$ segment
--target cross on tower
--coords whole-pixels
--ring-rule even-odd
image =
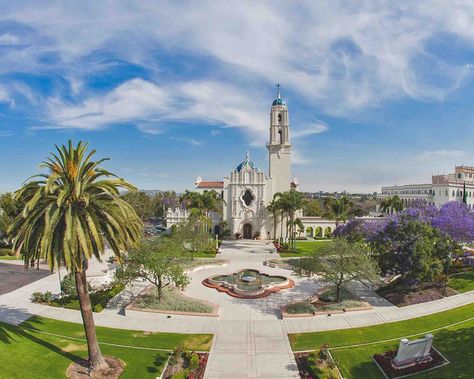
[[[280,98],[280,87],[281,87],[280,83],[277,83],[276,87],[277,85],[277,98]]]

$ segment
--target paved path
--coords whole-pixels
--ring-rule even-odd
[[[292,378],[297,377],[294,359],[288,342],[287,333],[321,331],[372,325],[408,319],[442,311],[474,302],[474,291],[427,303],[398,308],[394,306],[362,287],[354,289],[374,306],[373,310],[325,316],[280,320],[278,307],[287,301],[303,298],[317,289],[318,284],[308,280],[297,280],[297,284],[294,288],[257,300],[236,299],[201,285],[201,281],[208,276],[219,273],[231,273],[242,268],[255,268],[271,274],[282,274],[290,277],[290,271],[263,266],[262,261],[271,256],[272,245],[256,241],[230,241],[223,244],[222,258],[229,260],[229,265],[199,269],[191,273],[191,283],[185,291],[186,295],[207,300],[220,306],[219,317],[170,316],[152,313],[127,311],[126,315],[118,314],[116,309],[108,309],[94,315],[97,325],[126,329],[183,333],[211,333],[215,334],[205,378]],[[49,290],[55,293],[59,292],[58,278],[56,273],[0,296],[0,321],[17,324],[34,315],[81,323],[81,317],[78,311],[38,305],[30,302],[31,292]]]

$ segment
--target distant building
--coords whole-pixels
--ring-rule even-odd
[[[414,184],[387,186],[381,188],[381,192],[378,196],[380,200],[396,195],[401,199],[405,207],[409,206],[415,201],[422,201],[429,205],[433,205],[440,207],[446,203],[452,201],[463,201],[464,186],[466,191],[466,202],[470,209],[474,209],[474,167],[461,165],[463,166],[455,166],[455,173],[432,175],[431,183],[423,184]]]

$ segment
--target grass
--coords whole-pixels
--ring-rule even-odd
[[[403,321],[367,327],[312,333],[289,334],[292,349],[296,351],[317,349],[325,343],[329,343],[333,355],[345,378],[379,378],[383,377],[372,361],[372,354],[397,349],[400,339],[408,335],[410,339],[422,336],[431,330],[439,328],[443,329],[431,332],[435,335],[434,346],[452,363],[444,367],[433,371],[428,374],[419,374],[416,378],[470,378],[474,356],[474,319],[446,328],[450,324],[466,320],[474,316],[474,303],[465,306],[431,315]],[[375,343],[367,346],[344,348],[353,344],[364,344],[366,343]],[[386,342],[377,342],[391,339],[395,340]]]
[[[17,258],[14,254],[12,257],[12,249],[10,248],[0,248],[0,260],[20,260],[23,258],[19,257]]]
[[[164,287],[161,302],[158,299],[158,294],[156,288],[151,289],[149,292],[139,297],[134,301],[133,306],[137,308],[154,309],[164,311],[193,312],[204,313],[213,313],[213,307],[199,300],[190,298],[183,295],[180,291],[175,288]]]
[[[451,275],[449,281],[448,286],[461,293],[469,291],[474,290],[474,271],[467,271],[457,274]]]
[[[45,378],[58,378],[65,377],[66,369],[72,361],[87,357],[87,347],[84,341],[84,334],[82,325],[34,316],[17,327],[0,322],[0,356],[8,359],[2,359],[0,378],[32,377]],[[169,333],[149,333],[100,327],[97,327],[98,340],[102,343],[108,343],[152,348],[173,349],[181,342],[190,350],[200,350],[209,351],[213,335],[189,335]],[[104,355],[116,356],[127,364],[121,379],[134,378],[155,378],[160,375],[169,353],[150,350],[141,350],[124,347],[109,346],[102,344],[101,348]],[[76,340],[39,333],[39,331],[80,339]]]
[[[295,241],[296,252],[283,253],[279,255],[282,257],[295,257],[308,256],[313,254],[313,253],[318,251],[329,243],[331,243],[331,240],[321,240],[317,241]]]
[[[106,306],[109,301],[123,290],[126,287],[122,284],[119,283],[106,290],[94,292],[90,293],[90,298],[93,312],[101,312]],[[58,307],[63,307],[69,309],[79,310],[80,308],[79,301],[77,296],[72,296],[54,300],[47,305]]]

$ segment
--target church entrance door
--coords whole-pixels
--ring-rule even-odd
[[[243,225],[243,238],[246,239],[252,239],[252,225],[249,223]]]

